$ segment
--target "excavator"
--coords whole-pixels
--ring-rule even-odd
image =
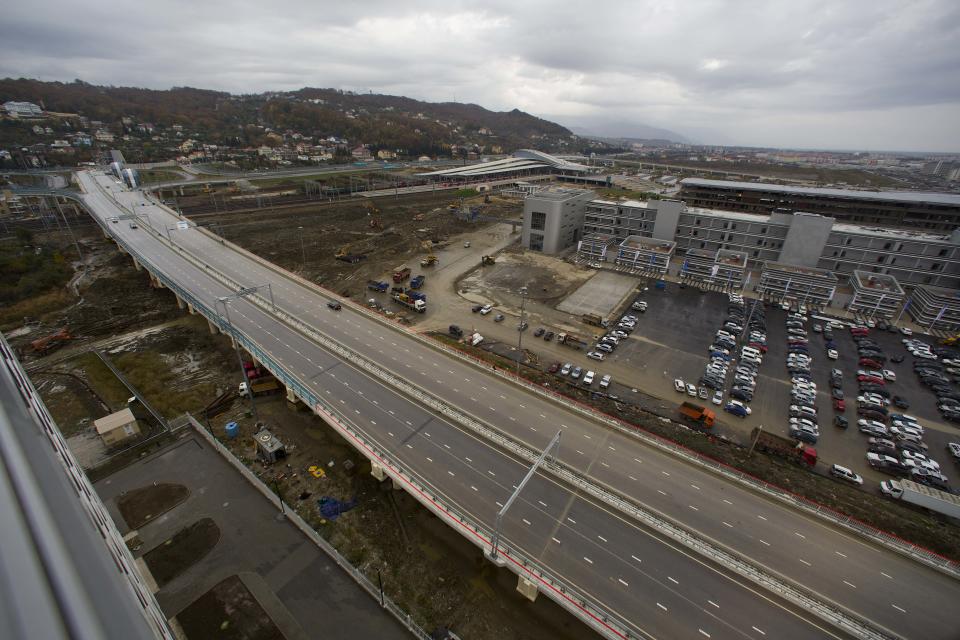
[[[380,217],[380,210],[372,201],[368,200],[364,203],[367,209],[367,215],[371,218],[368,224],[369,228],[381,231],[383,229]]]
[[[63,346],[68,341],[74,337],[69,333],[68,328],[64,327],[55,333],[33,341],[31,345],[32,350],[39,355],[45,355]]]

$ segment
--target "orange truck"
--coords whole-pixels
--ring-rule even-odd
[[[394,269],[392,276],[393,281],[396,283],[400,283],[409,278],[411,273],[411,268],[402,266]]]
[[[715,424],[716,415],[714,411],[698,405],[688,402],[683,402],[679,408],[680,414],[701,426],[705,428],[710,428]]]

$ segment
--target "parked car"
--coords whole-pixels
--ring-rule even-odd
[[[830,470],[831,475],[845,481],[858,485],[862,485],[863,481],[862,477],[851,470],[845,467],[835,464],[833,464]]]
[[[686,385],[682,379],[674,379],[674,386],[676,391],[681,393],[685,393],[686,389]]]

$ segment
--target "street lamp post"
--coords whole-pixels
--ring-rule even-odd
[[[302,233],[299,234],[300,238],[301,249],[302,257],[302,271],[305,271],[305,252],[303,236],[303,227],[298,225],[297,229]]]
[[[522,350],[522,336],[524,332],[522,328],[524,320],[525,302],[528,291],[527,287],[521,287],[520,292],[522,297],[521,308],[520,322],[518,326],[518,342],[517,369],[516,371],[518,378],[520,374],[520,365],[523,357]]]
[[[233,296],[218,297],[215,303],[223,305],[224,313],[224,317],[231,333],[231,337],[233,342],[244,382],[246,386],[246,390],[250,400],[251,410],[255,423],[259,424],[259,418],[256,407],[250,381],[243,363],[239,348],[239,342],[236,329],[233,325],[229,315],[228,307],[228,303]]]

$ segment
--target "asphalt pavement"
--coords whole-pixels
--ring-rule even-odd
[[[174,241],[238,281],[252,284],[271,282],[277,303],[362,355],[429,389],[431,393],[536,448],[542,448],[558,427],[564,432],[560,456],[567,464],[674,520],[746,556],[902,636],[951,637],[955,629],[949,606],[960,594],[956,581],[889,551],[879,549],[748,490],[607,429],[551,401],[530,394],[458,360],[453,359],[349,309],[336,313],[326,309],[323,297],[222,246],[192,229],[176,234]],[[655,574],[663,591],[637,593],[648,558],[634,568],[627,561],[636,528],[617,517],[608,522],[598,506],[578,525],[564,524],[563,511],[570,499],[550,494],[548,501],[531,490],[512,517],[507,538],[516,542],[532,535],[540,549],[551,549],[547,539],[533,523],[546,522],[551,530],[577,526],[561,553],[540,556],[576,584],[611,604],[627,597],[631,605],[615,609],[646,629],[652,624],[649,614],[683,605],[663,602],[669,594],[672,602],[690,600],[690,592],[668,579],[678,576]],[[243,328],[284,358],[284,365],[301,371],[315,383],[320,380],[332,396],[334,388],[326,368],[365,392],[343,393],[338,399],[354,420],[406,460],[418,446],[399,440],[401,422],[388,412],[411,403],[331,357],[247,303],[236,303]],[[449,448],[420,444],[440,455],[421,463],[423,476],[480,517],[490,513],[491,498],[509,495],[508,485],[493,489],[485,476],[521,477],[521,469],[513,462],[448,423],[436,421]],[[796,618],[753,594],[750,610],[764,619],[742,620],[723,607],[723,624],[712,618],[684,616],[670,623],[687,632],[697,625],[715,637],[738,634],[762,638],[754,628],[777,630],[778,637],[819,635],[808,629],[791,633]],[[208,301],[224,293],[223,288],[175,255],[149,234],[118,224],[115,231],[155,258],[164,271]],[[695,561],[684,569],[697,577],[686,584],[706,585],[710,571]],[[110,200],[94,193],[87,200],[102,215],[110,215]],[[372,400],[389,406],[386,420],[392,431],[376,420]],[[604,541],[582,530],[584,522],[605,524]],[[679,563],[678,552],[661,541],[655,553]],[[482,449],[498,463],[482,469],[473,465]],[[152,216],[172,223],[174,216],[156,207],[148,207]],[[407,426],[428,424],[436,419],[415,406],[420,418]],[[609,565],[594,558],[608,553],[619,559],[620,565]],[[694,601],[703,614],[716,608],[710,602]],[[710,593],[726,596],[732,590],[712,584]],[[125,191],[119,197],[131,203],[143,196]],[[453,439],[464,439],[455,452]]]

